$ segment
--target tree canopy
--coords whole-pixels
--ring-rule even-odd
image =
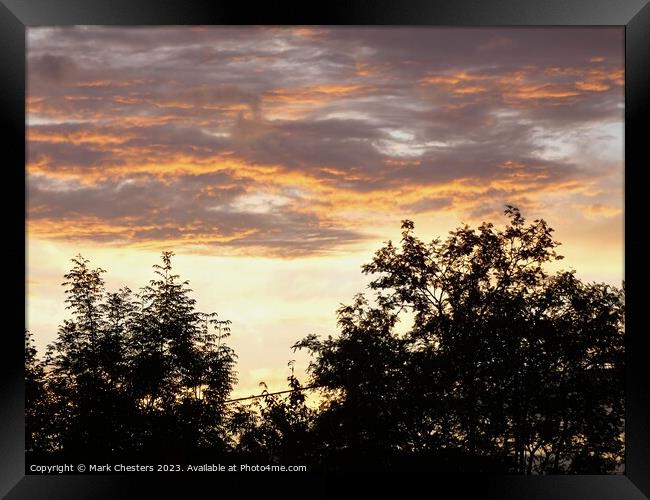
[[[387,241],[361,270],[372,277],[370,290],[337,310],[339,333],[323,338],[311,333],[291,347],[308,351],[312,357],[305,386],[294,375],[292,363],[286,395],[263,392],[260,397],[244,402],[227,400],[236,382],[236,355],[227,342],[231,322],[196,311],[189,284],[172,271],[172,252],[164,252],[150,282],[136,293],[126,288],[113,292],[106,291],[101,269],[92,269],[85,258],[77,256],[64,282],[70,318],[64,321],[43,362],[37,357],[30,334],[26,332],[26,452],[33,457],[72,456],[92,450],[97,457],[167,457],[178,462],[226,454],[236,460],[260,460],[270,463],[307,463],[320,470],[344,470],[351,465],[389,470],[419,467],[441,471],[516,473],[609,473],[621,470],[623,462],[624,289],[580,280],[573,271],[552,271],[550,264],[561,259],[551,229],[543,219],[528,223],[516,207],[506,207],[507,223],[502,230],[487,222],[474,229],[465,225],[427,243],[416,236],[413,221],[403,221],[400,242]],[[318,388],[318,408],[306,403],[307,388]],[[398,322],[411,321],[398,334]]]
[[[187,281],[181,281],[171,269],[172,252],[163,252],[161,265],[154,265],[155,277],[135,295],[127,287],[112,293],[106,292],[102,269],[92,269],[81,255],[73,259],[74,268],[65,276],[64,285],[71,317],[61,325],[56,340],[47,348],[46,369],[36,363],[33,346],[27,344],[27,373],[31,382],[34,403],[28,398],[28,414],[40,414],[40,391],[47,390],[50,411],[48,429],[49,445],[35,451],[52,451],[66,455],[94,453],[98,457],[140,454],[183,459],[187,454],[201,449],[222,450],[226,447],[225,423],[222,405],[236,381],[234,352],[225,341],[230,333],[230,320],[219,320],[217,315],[197,312]]]

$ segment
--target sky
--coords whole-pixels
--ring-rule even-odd
[[[336,309],[366,289],[369,279],[360,269],[387,240],[399,241],[401,219],[414,220],[417,235],[426,240],[445,235],[459,224],[504,223],[504,205],[517,205],[527,219],[545,218],[561,243],[561,268],[573,268],[582,279],[620,286],[624,275],[623,214],[624,28],[232,27],[30,27],[27,32],[27,271],[26,322],[42,353],[67,315],[62,280],[78,252],[108,272],[104,276],[111,291],[126,285],[136,291],[151,279],[162,250],[174,250],[176,271],[191,282],[198,309],[233,321],[230,344],[238,354],[239,383],[233,396],[257,394],[262,380],[273,390],[285,390],[289,360],[296,360],[296,372],[302,381],[309,357],[289,347],[308,334],[336,335]]]

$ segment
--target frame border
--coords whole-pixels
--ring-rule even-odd
[[[342,25],[524,26],[625,26],[625,260],[632,270],[642,265],[641,247],[632,244],[632,236],[642,220],[639,208],[644,151],[643,119],[650,115],[650,8],[649,0],[526,0],[496,0],[488,4],[479,0],[411,0],[398,3],[391,0],[332,0],[318,10],[306,3],[271,1],[256,5],[221,2],[170,0],[0,0],[0,120],[7,138],[9,184],[12,191],[25,181],[25,148],[16,145],[25,143],[25,124],[26,28],[47,25],[185,25],[209,24]],[[437,490],[443,485],[453,490],[485,494],[490,498],[621,499],[641,499],[650,497],[650,388],[645,370],[641,319],[643,281],[639,272],[626,273],[626,462],[624,475],[580,476],[502,476],[478,477],[463,482],[464,476],[403,477],[397,482],[394,478],[360,477],[361,482],[382,488],[396,483],[403,493],[416,493],[419,481]],[[248,493],[260,484],[262,493],[268,493],[268,476],[257,476],[258,480],[209,475],[193,475],[191,482],[186,475],[38,476],[24,474],[24,393],[22,329],[26,318],[11,314],[11,334],[5,338],[4,363],[0,364],[0,422],[0,495],[10,498],[113,498],[121,496],[149,495],[158,490],[164,498],[177,495],[217,493],[216,485],[234,482]],[[6,238],[12,242],[10,283],[16,312],[25,307],[25,189],[21,206],[8,196],[3,197],[5,224],[12,234]],[[330,493],[336,478],[301,474],[299,478],[275,474],[272,480],[295,490],[303,486],[319,495]],[[314,481],[321,483],[318,490]]]

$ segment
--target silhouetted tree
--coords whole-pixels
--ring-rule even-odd
[[[465,226],[452,231],[447,239],[425,243],[413,235],[414,223],[404,220],[400,247],[388,242],[362,270],[376,276],[369,286],[377,292],[375,308],[360,299],[339,311],[341,335],[321,342],[311,335],[293,347],[308,349],[316,358],[311,367],[311,382],[329,388],[330,396],[316,426],[330,427],[333,443],[362,455],[367,442],[381,443],[374,451],[390,462],[406,449],[444,466],[486,471],[537,472],[612,472],[622,461],[623,391],[623,291],[605,285],[583,283],[571,272],[547,273],[546,264],[559,258],[551,228],[541,219],[527,225],[517,208],[507,207],[510,222],[502,232],[485,222],[476,230]],[[409,309],[415,317],[411,328],[403,338],[392,330],[400,310]]]
[[[41,437],[38,417],[48,421],[53,452],[66,455],[83,454],[86,458],[126,454],[160,458],[183,458],[198,450],[223,450],[227,441],[223,403],[236,381],[234,369],[235,354],[225,341],[230,333],[230,321],[219,320],[215,314],[204,314],[196,311],[187,281],[181,282],[171,269],[172,252],[163,252],[163,265],[153,266],[157,276],[135,296],[127,287],[111,294],[106,291],[101,269],[90,269],[88,260],[80,256],[73,259],[74,267],[65,277],[66,300],[72,316],[59,329],[57,338],[48,348],[45,368],[37,361],[28,333],[26,337],[26,380],[28,387],[27,411],[28,443],[39,453],[48,451]]]
[[[49,422],[50,410],[43,362],[38,358],[32,335],[29,331],[25,329],[25,425],[26,429],[25,444],[26,451],[31,453],[38,452],[42,453],[50,450]]]
[[[372,276],[373,303],[361,294],[337,310],[339,334],[322,339],[312,334],[292,346],[311,352],[308,387],[302,386],[291,370],[288,395],[263,392],[262,397],[232,406],[227,399],[236,381],[235,353],[227,344],[231,322],[197,311],[188,283],[172,272],[172,252],[164,252],[151,282],[136,294],[127,288],[108,294],[100,269],[91,269],[87,260],[78,255],[70,272],[65,275],[66,302],[72,316],[60,326],[56,340],[48,347],[45,363],[39,361],[30,334],[26,331],[26,451],[34,456],[102,458],[115,455],[152,461],[171,460],[176,463],[228,455],[234,462],[305,463],[326,470],[423,468],[427,470],[532,473],[605,473],[619,470],[623,462],[624,289],[579,280],[573,271],[549,272],[549,264],[560,259],[551,229],[542,219],[527,224],[517,208],[508,206],[505,213],[510,220],[502,231],[487,222],[475,229],[465,226],[453,230],[447,238],[424,242],[414,235],[414,222],[403,221],[400,245],[388,241],[362,270]],[[306,403],[305,388],[320,387],[320,408],[312,410]],[[413,319],[405,333],[396,334],[396,326],[407,311]]]
[[[307,406],[303,387],[295,376],[292,362],[288,363],[292,371],[287,380],[291,392],[286,395],[270,394],[264,381],[260,385],[264,388],[263,397],[254,399],[251,403],[237,405],[230,418],[230,427],[233,437],[234,451],[242,457],[251,460],[261,460],[267,463],[311,463],[317,454],[318,444],[314,441],[313,424],[315,412]]]
[[[59,435],[58,442],[60,449],[68,453],[94,453],[101,456],[118,451],[120,446],[128,444],[130,440],[124,420],[129,417],[129,399],[124,391],[123,380],[116,379],[121,369],[120,331],[115,331],[114,325],[107,316],[104,302],[106,291],[102,275],[103,269],[90,269],[88,260],[78,255],[73,261],[74,267],[64,278],[67,308],[71,311],[72,318],[64,321],[53,344],[48,347],[47,362],[50,368],[48,377],[55,405],[54,423]]]
[[[294,349],[306,348],[316,355],[316,360],[310,365],[311,383],[324,389],[325,399],[321,406],[315,428],[323,461],[342,469],[350,467],[373,467],[377,461],[383,463],[391,454],[412,449],[411,426],[407,425],[409,408],[403,407],[406,374],[404,370],[407,352],[404,341],[391,333],[397,320],[397,314],[384,305],[372,309],[362,295],[357,295],[353,304],[341,307],[337,312],[340,335],[321,340],[313,334],[294,345]]]
[[[162,265],[154,265],[156,277],[139,293],[129,344],[129,387],[144,418],[141,438],[145,449],[169,452],[184,455],[198,447],[210,447],[225,448],[224,427],[222,403],[230,392],[236,380],[234,370],[235,354],[224,341],[230,333],[229,322],[218,320],[216,314],[206,315],[195,310],[195,300],[190,295],[189,281],[179,281],[179,276],[173,273],[171,263],[172,252],[162,252]]]

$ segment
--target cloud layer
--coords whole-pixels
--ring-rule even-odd
[[[371,221],[453,210],[470,217],[483,217],[512,202],[531,209],[553,202],[586,216],[620,217],[622,206],[623,30],[618,28],[445,29],[441,28],[132,28],[68,27],[28,29],[28,177],[29,229],[32,234],[48,238],[143,246],[180,245],[202,252],[284,256],[290,257],[335,252],[374,237]]]

